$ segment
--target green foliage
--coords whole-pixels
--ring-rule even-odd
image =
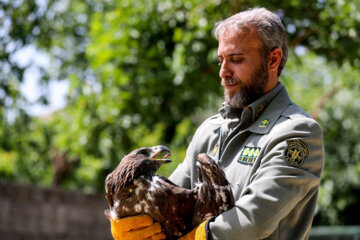
[[[318,98],[324,94],[326,90],[333,86],[337,79],[334,75],[338,69],[335,65],[333,70],[326,66],[326,59],[319,57],[312,52],[305,53],[300,55],[290,51],[288,60],[285,68],[280,78],[286,87],[293,101],[302,107],[306,111],[310,114],[318,100]]]
[[[321,191],[319,206],[320,215],[319,218],[320,223],[331,224],[345,224],[352,225],[359,224],[357,214],[360,209],[358,199],[360,191],[360,165],[359,161],[360,153],[360,145],[359,141],[360,135],[358,130],[360,127],[359,121],[360,115],[360,96],[359,92],[360,88],[358,81],[355,82],[351,79],[356,79],[360,73],[359,69],[353,69],[345,66],[344,74],[348,81],[345,88],[341,89],[336,96],[332,99],[321,114],[320,122],[322,124],[325,135],[326,151],[326,162]]]
[[[284,73],[282,80],[287,87],[294,101],[310,113],[313,113],[326,94],[336,86],[340,86],[332,97],[327,99],[318,117],[320,123],[324,134],[325,152],[325,166],[322,178],[322,182],[319,195],[317,213],[313,224],[330,225],[339,225],[343,224],[352,225],[359,224],[356,215],[360,209],[358,201],[358,196],[360,192],[360,159],[359,129],[360,85],[357,80],[360,72],[357,68],[353,68],[350,64],[345,63],[340,67],[334,64],[329,63],[323,58],[310,53],[299,55],[292,53]]]
[[[129,114],[129,129],[140,121],[150,128],[160,119],[167,123],[165,127],[165,137],[167,141],[171,140],[176,125],[186,116],[190,115],[194,110],[192,106],[200,106],[210,98],[208,92],[202,91],[205,84],[211,91],[219,93],[218,82],[216,76],[216,69],[212,63],[215,59],[204,46],[216,47],[213,39],[208,37],[212,27],[206,21],[207,17],[192,13],[187,9],[193,5],[191,1],[187,2],[157,1],[119,1],[113,11],[95,14],[91,26],[91,33],[92,43],[88,46],[87,53],[93,68],[99,75],[101,88],[105,90],[109,86],[118,86],[111,89],[112,95],[108,94],[110,98],[115,97],[115,102],[119,102],[122,108],[116,108],[123,114]],[[129,94],[122,96],[123,91]],[[134,119],[133,114],[137,114]]]
[[[66,153],[65,161],[79,160],[62,182],[61,186],[72,189],[81,189],[88,192],[103,191],[104,178],[119,162],[122,157],[134,148],[162,144],[169,146],[173,153],[173,162],[162,167],[158,173],[167,177],[184,157],[186,148],[196,127],[208,116],[216,112],[222,99],[216,56],[217,43],[212,34],[212,29],[216,21],[249,7],[264,6],[278,13],[285,25],[291,50],[281,80],[287,87],[293,100],[316,117],[323,127],[326,153],[326,161],[315,224],[360,224],[354,214],[360,210],[357,196],[360,191],[360,147],[358,143],[359,83],[358,85],[360,47],[357,42],[360,31],[358,14],[360,7],[358,1],[328,1],[220,0],[163,0],[124,0],[112,1],[84,0],[39,1],[0,1],[0,21],[5,24],[0,33],[0,178],[46,185],[50,185],[55,174],[54,154]],[[20,50],[29,46],[35,47],[49,58],[48,66],[38,66],[43,92],[37,102],[47,104],[47,82],[54,80],[66,80],[69,84],[67,107],[46,117],[31,117],[25,110],[29,104],[19,89],[25,74],[35,64],[20,65],[12,59]]]

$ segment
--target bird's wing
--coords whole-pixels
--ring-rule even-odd
[[[183,234],[193,229],[193,225],[191,225],[194,209],[195,204],[197,197],[197,189],[188,189],[180,187],[171,181],[164,177],[158,176],[153,177],[154,188],[150,194],[153,198],[154,205],[159,207],[158,209],[152,212],[154,219],[161,223],[166,233],[172,236],[179,236],[178,234]]]
[[[197,167],[199,183],[198,188],[198,199],[196,203],[195,211],[193,221],[194,226],[199,223],[212,216],[216,216],[232,207],[234,203],[234,200],[230,184],[227,180],[224,172],[216,163],[211,157],[206,154],[199,154],[198,158]]]

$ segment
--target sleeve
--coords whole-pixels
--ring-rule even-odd
[[[280,223],[284,218],[290,224],[285,227],[291,228],[291,224],[297,225],[296,223],[311,225],[316,202],[317,194],[320,182],[320,178],[324,163],[324,154],[322,138],[322,132],[319,125],[313,119],[303,119],[287,120],[277,126],[269,133],[269,137],[260,161],[254,164],[254,171],[249,179],[249,183],[235,203],[233,208],[217,217],[214,222],[210,223],[211,239],[234,239],[238,240],[247,239],[260,239],[265,238],[272,234],[282,224]],[[299,145],[290,146],[289,140],[295,140]],[[301,160],[303,157],[303,162],[299,161],[297,165],[292,159]],[[298,155],[295,150],[299,151],[306,156]],[[307,149],[308,155],[305,154]],[[303,147],[300,143],[304,143]]]
[[[190,189],[191,187],[191,171],[194,159],[193,146],[193,144],[194,138],[190,143],[188,147],[186,152],[186,156],[183,162],[179,164],[172,174],[170,175],[169,180],[181,187],[187,188]]]
[[[170,175],[169,179],[176,184],[182,187],[190,189],[194,184],[197,180],[196,161],[198,154],[206,152],[209,144],[210,133],[209,128],[218,128],[218,126],[211,124],[211,118],[204,121],[199,127],[194,134],[193,138],[188,147],[186,152],[186,156],[183,162],[179,164],[172,174]]]

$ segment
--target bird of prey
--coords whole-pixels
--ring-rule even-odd
[[[206,154],[199,154],[196,162],[198,174],[198,182],[193,189],[188,189],[180,187],[164,177],[155,175],[155,173],[161,165],[172,161],[168,158],[171,154],[168,148],[164,146],[156,146],[154,147],[145,147],[134,150],[123,158],[115,170],[107,176],[105,182],[106,198],[109,205],[109,209],[105,211],[105,215],[110,219],[139,215],[144,213],[149,215],[156,221],[160,223],[168,239],[176,239],[190,231],[211,216],[215,216],[229,209],[233,206],[234,201],[230,185],[226,179],[225,174],[211,158]]]
[[[197,185],[197,193],[198,197],[194,207],[194,213],[192,221],[194,226],[198,226],[197,225],[210,217],[218,215],[225,211],[229,210],[234,204],[234,200],[230,184],[226,178],[225,174],[223,171],[209,155],[202,153],[197,156],[197,170],[199,183]]]

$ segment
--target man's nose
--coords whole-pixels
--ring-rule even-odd
[[[231,69],[230,67],[229,69],[228,63],[224,61],[223,63],[222,61],[221,67],[219,73],[219,75],[221,79],[232,78],[233,72]]]

